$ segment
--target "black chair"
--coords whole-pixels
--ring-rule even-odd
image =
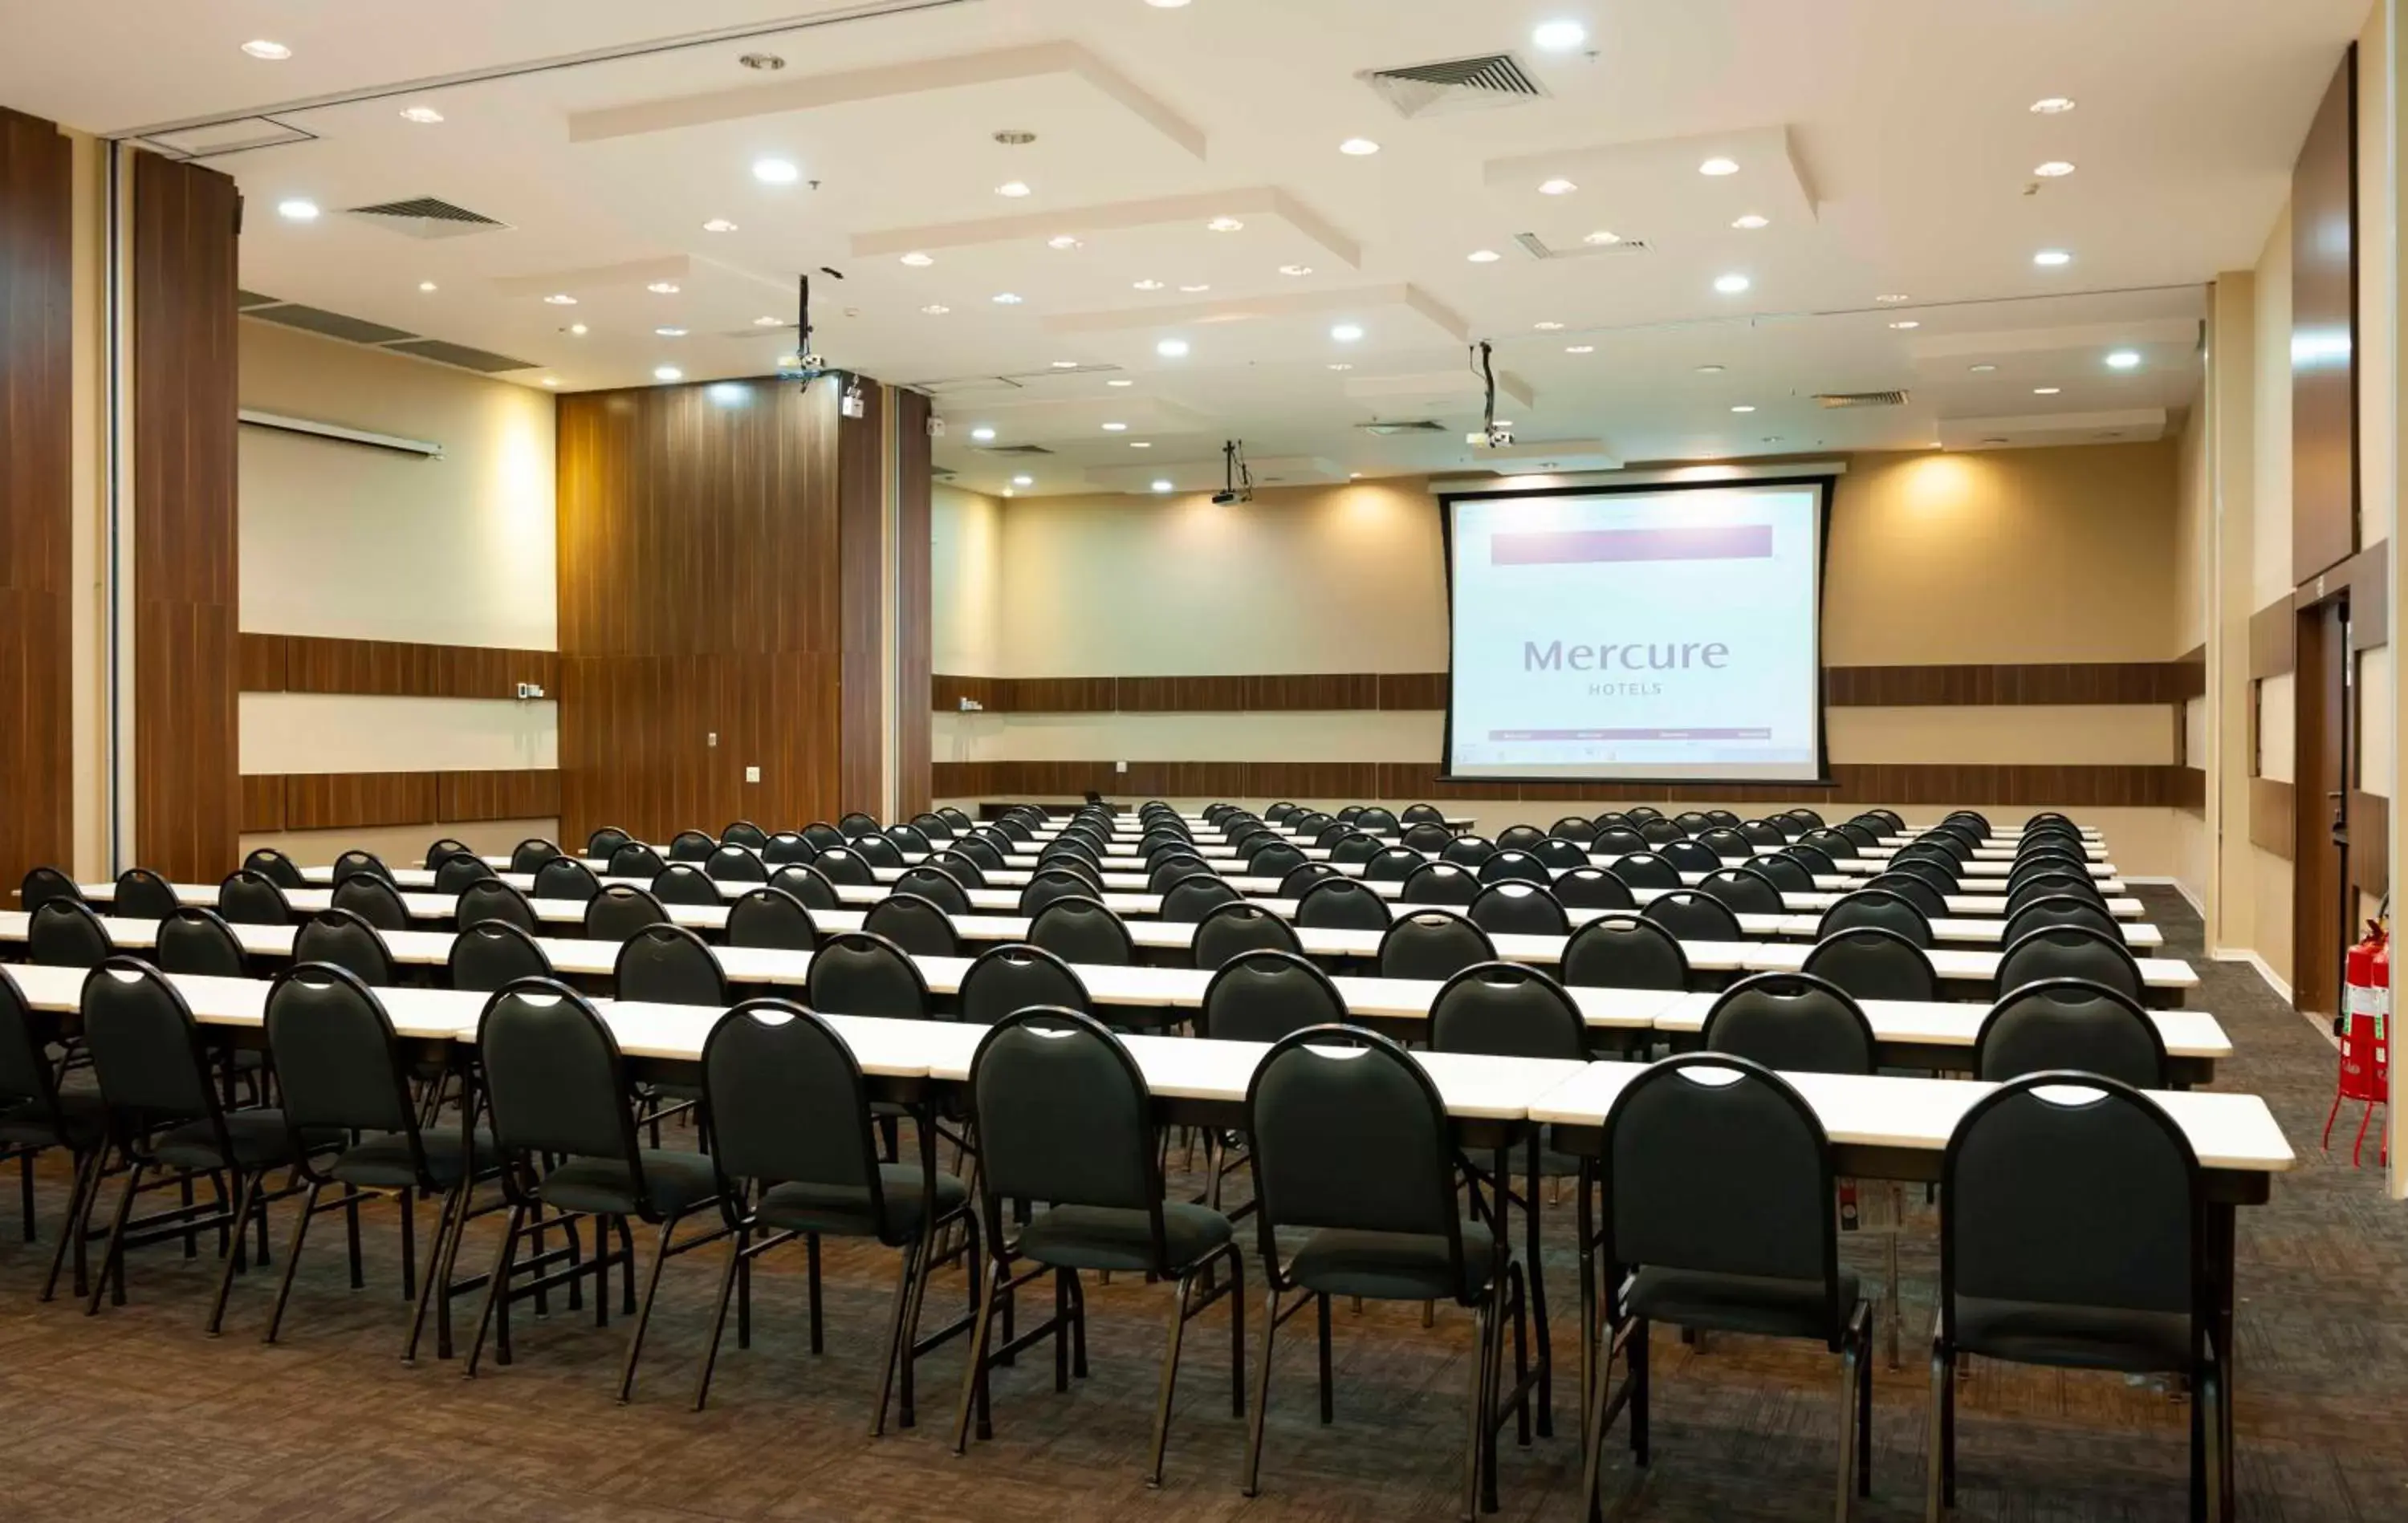
[[[964,890],[979,890],[987,887],[984,864],[951,846],[937,854],[931,861],[922,865],[940,871],[950,876]]]
[[[1354,821],[1360,830],[1379,835],[1394,834],[1399,830],[1401,822],[1396,814],[1382,806],[1374,805],[1363,809]]]
[[[532,899],[588,903],[603,890],[599,880],[583,862],[572,858],[563,857],[545,863],[535,872],[531,891]]]
[[[602,827],[590,833],[584,853],[586,857],[607,861],[621,848],[632,842],[634,838],[624,830],[615,827]]]
[[[933,841],[926,833],[912,825],[903,824],[890,827],[882,834],[900,854],[932,854],[935,848]]]
[[[742,1296],[739,1329],[750,1328],[750,1266],[760,1255],[799,1238],[806,1244],[810,1351],[822,1351],[821,1238],[866,1238],[902,1251],[901,1274],[889,1317],[872,1434],[881,1433],[900,1363],[903,1422],[913,1422],[919,1317],[935,1235],[960,1216],[968,1227],[974,1258],[978,1230],[962,1180],[935,1167],[933,1130],[924,1130],[922,1157],[913,1163],[882,1163],[877,1147],[867,1082],[850,1048],[819,1016],[788,1002],[759,999],[736,1007],[717,1023],[705,1044],[702,1065],[722,1213],[737,1242],[721,1279],[717,1308],[692,1403],[698,1413],[707,1400],[731,1292]]]
[[[1870,1460],[1870,1310],[1855,1274],[1839,1266],[1835,1172],[1830,1140],[1806,1103],[1780,1075],[1744,1057],[1698,1052],[1656,1062],[1624,1089],[1605,1116],[1602,1143],[1605,1203],[1599,1251],[1609,1356],[1598,1360],[1592,1409],[1609,1415],[1618,1403],[1628,1415],[1628,1440],[1638,1466],[1650,1463],[1650,1334],[1652,1324],[1817,1341],[1841,1356],[1843,1384],[1838,1510],[1845,1516],[1850,1497],[1869,1494]],[[1599,1421],[1587,1462],[1582,1516],[1594,1516],[1607,1423]],[[1623,1388],[1609,1400],[1615,1351],[1627,1365]]]
[[[1069,1339],[1083,1346],[1084,1298],[1076,1282],[1080,1270],[1119,1271],[1157,1275],[1176,1282],[1155,1419],[1149,1484],[1159,1485],[1184,1324],[1224,1297],[1232,1306],[1232,1411],[1242,1416],[1244,1404],[1243,1261],[1228,1218],[1204,1205],[1164,1199],[1163,1171],[1149,1092],[1135,1061],[1107,1029],[1076,1011],[1020,1011],[989,1029],[972,1060],[968,1089],[982,1173],[980,1192],[987,1252],[979,1268],[980,1301],[955,1432],[955,1454],[966,1449],[974,1407],[984,1418],[992,1370],[1009,1351],[988,1351],[997,1299],[1051,1273],[1054,1283],[1054,1316],[1013,1340],[1014,1345],[1053,1335],[1057,1389],[1066,1388],[1070,1372]],[[1012,1241],[1005,1236],[1005,1201],[1041,1202]],[[1226,1263],[1228,1280],[1208,1279],[1195,1294],[1204,1269]],[[1031,1266],[1015,1276],[1019,1259]]]
[[[1743,875],[1757,876],[1771,884],[1783,895],[1810,893],[1815,891],[1813,875],[1807,867],[1787,855],[1767,854],[1755,857],[1735,870]]]
[[[723,845],[711,852],[704,865],[705,874],[713,880],[724,882],[767,883],[770,871],[761,855],[739,845]]]
[[[1297,901],[1296,924],[1300,929],[1385,931],[1394,918],[1386,902],[1359,880],[1336,875],[1318,881]]]
[[[1166,922],[1199,923],[1211,911],[1223,905],[1240,901],[1244,897],[1224,878],[1206,873],[1197,873],[1182,878],[1164,891],[1159,915]],[[1024,910],[1028,902],[1024,895]]]
[[[1263,844],[1244,856],[1246,875],[1278,877],[1309,861],[1300,849],[1283,841],[1270,841]]]
[[[1299,1292],[1312,1302],[1319,1324],[1321,1414],[1328,1422],[1336,1397],[1329,1355],[1332,1296],[1410,1302],[1446,1301],[1473,1311],[1476,1319],[1461,1514],[1477,1517],[1494,1435],[1496,1400],[1488,1374],[1503,1356],[1502,1323],[1511,1311],[1517,1350],[1524,1346],[1519,1263],[1498,1274],[1498,1260],[1511,1254],[1491,1219],[1463,1214],[1452,1126],[1434,1084],[1402,1047],[1372,1033],[1327,1025],[1297,1032],[1281,1039],[1258,1065],[1248,1088],[1246,1127],[1259,1227],[1258,1250],[1268,1283],[1243,1487],[1249,1498],[1257,1491],[1274,1344],[1284,1297]]]
[[[1442,850],[1455,838],[1453,832],[1441,823],[1432,822],[1409,823],[1399,836],[1399,845],[1425,854]]]
[[[1620,857],[1650,851],[1650,843],[1636,829],[1625,824],[1601,825],[1591,844],[1591,852],[1596,855]]]
[[[1297,1031],[1347,1021],[1345,1001],[1328,975],[1300,954],[1288,949],[1258,948],[1239,953],[1220,964],[1212,979],[1209,981],[1196,1019],[1198,1036],[1220,1040],[1274,1042]]]
[[[1787,836],[1776,826],[1766,820],[1742,821],[1736,829],[1741,837],[1751,846],[1764,851],[1777,851],[1787,845]]]
[[[346,851],[338,855],[331,870],[331,881],[338,885],[355,875],[369,875],[392,882],[391,872],[378,856],[367,851],[355,849]]]
[[[1354,864],[1366,862],[1384,849],[1383,841],[1379,837],[1365,833],[1357,833],[1342,838],[1332,846],[1328,861],[1334,864]]]
[[[1574,931],[1565,946],[1559,971],[1565,984],[1584,987],[1684,990],[1691,978],[1685,956],[1675,934],[1661,925],[1635,915],[1610,914],[1592,920]]]
[[[2065,1070],[2104,1075],[2139,1089],[2160,1090],[2170,1088],[2168,1057],[2161,1031],[2146,1011],[2134,1000],[2112,988],[2077,978],[2056,978],[2026,983],[1992,1006],[1976,1037],[1974,1067],[1977,1077],[1999,1082],[2038,1073]]]
[[[1018,901],[1018,912],[1024,916],[1033,916],[1056,900],[1072,897],[1092,898],[1100,892],[1100,886],[1081,874],[1055,865],[1039,868],[1022,890]],[[1169,918],[1168,907],[1169,891],[1166,891],[1165,918]],[[1212,883],[1220,884],[1219,878],[1211,878]]]
[[[2010,877],[2006,886],[2006,911],[2010,916],[2026,904],[2044,898],[2068,897],[2084,900],[2104,906],[2106,898],[2088,876],[2061,872],[2043,871],[2019,877]]]
[[[294,962],[318,962],[338,967],[373,987],[390,987],[399,982],[393,957],[377,928],[353,912],[331,908],[309,918],[296,930],[292,954]]]
[[[370,988],[337,967],[305,962],[282,973],[269,988],[265,1007],[265,1032],[279,1078],[289,1147],[308,1186],[287,1246],[283,1273],[263,1339],[277,1342],[311,1220],[323,1211],[341,1209],[347,1217],[352,1289],[362,1287],[358,1207],[372,1195],[391,1190],[399,1196],[403,1299],[417,1302],[403,1358],[413,1359],[430,1301],[439,1304],[438,1355],[451,1355],[449,1302],[456,1290],[452,1270],[474,1185],[494,1165],[489,1134],[426,1127],[411,1096],[411,1072],[386,1010]],[[414,1239],[416,1192],[441,1199],[436,1235],[420,1280]],[[329,1136],[353,1139],[331,1157],[323,1156],[315,1141]],[[330,1184],[343,1187],[340,1198],[322,1202],[321,1194]]]
[[[239,940],[227,923],[213,911],[196,906],[186,906],[163,918],[157,927],[151,961],[162,973],[235,978],[248,976],[248,961]]]
[[[1562,1060],[1579,1061],[1588,1059],[1585,1021],[1575,1001],[1563,986],[1539,969],[1500,961],[1469,967],[1451,977],[1433,999],[1429,1013],[1428,1041],[1432,1051]]]
[[[2215,1290],[2201,1241],[2209,1219],[2199,1160],[2180,1128],[2148,1097],[2113,1079],[2072,1074],[2039,1074],[2010,1081],[1969,1108],[1953,1133],[1941,1164],[1941,1301],[1933,1347],[1930,1461],[1927,1516],[1937,1516],[1955,1502],[1955,1411],[1960,1355],[2059,1368],[2182,1374],[2190,1385],[2190,1516],[2223,1516],[2222,1484],[2230,1468],[2231,1408]]]
[[[631,842],[617,848],[608,860],[607,875],[616,877],[652,878],[666,867],[668,861],[646,844]]]
[[[285,853],[271,847],[259,847],[248,854],[244,860],[243,870],[259,873],[280,889],[291,890],[308,887],[307,878],[298,866]]]
[[[559,846],[547,838],[536,837],[522,841],[512,850],[509,870],[513,874],[534,875],[552,861],[562,860],[565,854]]]
[[[137,867],[126,870],[116,878],[109,904],[110,916],[121,918],[158,921],[174,912],[181,904],[170,885],[157,874],[147,869]]]
[[[942,868],[924,864],[907,869],[893,882],[891,892],[909,893],[929,901],[949,915],[968,915],[972,913],[972,905],[963,883]]]
[[[678,832],[669,842],[668,861],[675,863],[701,863],[707,861],[719,846],[718,842],[706,833],[690,829]]]
[[[724,931],[727,945],[735,947],[810,952],[816,947],[818,936],[810,909],[797,898],[781,888],[766,887],[749,892],[730,904]]]
[[[1722,902],[1703,893],[1687,890],[1670,890],[1655,896],[1641,910],[1641,918],[1661,926],[1679,941],[1712,942],[1734,942],[1744,939],[1737,917]]]
[[[1779,1072],[1868,1075],[1876,1071],[1877,1042],[1870,1021],[1854,999],[1840,987],[1813,975],[1767,971],[1741,979],[1717,997],[1705,1018],[1700,1044],[1709,1051],[1738,1055]]]
[[[724,904],[727,897],[710,876],[691,862],[672,861],[654,876],[650,885],[651,895],[663,904],[696,907],[711,907]]]
[[[104,1293],[123,1304],[126,1249],[146,1243],[186,1237],[200,1228],[222,1227],[224,1264],[205,1326],[210,1335],[219,1332],[234,1274],[248,1266],[252,1223],[260,1231],[259,1260],[265,1262],[266,1205],[296,1192],[291,1184],[271,1190],[266,1177],[301,1160],[281,1112],[265,1108],[228,1109],[221,1103],[202,1034],[180,993],[156,968],[135,958],[112,957],[87,975],[79,1000],[80,1018],[112,1143],[129,1165],[84,1310],[96,1315]],[[152,1174],[151,1188],[213,1175],[235,1187],[230,1209],[220,1192],[218,1210],[172,1209],[136,1223],[130,1218],[133,1205]],[[316,1149],[332,1146],[338,1139],[320,1133],[303,1145]]]
[[[843,815],[837,823],[837,827],[847,839],[855,839],[874,833],[878,827],[875,818],[865,813],[854,811]]]
[[[2145,1003],[2144,984],[2136,960],[2121,939],[2078,924],[2036,928],[2009,944],[2000,957],[1994,984],[1994,995],[2000,1000],[2029,983],[2057,978],[2086,979],[2123,993],[2136,1003]]]
[[[2011,946],[2026,932],[2044,926],[2062,925],[2084,925],[2129,945],[2120,922],[2098,901],[2072,895],[2052,895],[2028,899],[2009,914],[2001,934],[2001,945]]]
[[[990,1026],[1021,1010],[1039,1007],[1067,1008],[1084,1014],[1092,1014],[1092,1002],[1086,987],[1068,961],[1052,951],[1025,943],[1009,943],[990,948],[972,961],[962,976],[955,997],[956,1019],[967,1024]]]
[[[697,1153],[640,1146],[634,1094],[618,1045],[594,1008],[576,992],[554,980],[523,980],[495,993],[483,1010],[477,1045],[509,1213],[467,1358],[466,1373],[474,1376],[497,1310],[496,1353],[504,1363],[510,1358],[509,1305],[519,1244],[532,1228],[593,1217],[597,1245],[592,1259],[562,1272],[570,1281],[590,1270],[595,1276],[596,1314],[607,1314],[609,1270],[619,1266],[625,1308],[634,1314],[617,1391],[621,1402],[628,1402],[660,1272],[668,1259],[728,1234],[724,1227],[675,1242],[675,1229],[685,1217],[718,1203],[718,1186],[712,1160]],[[659,1228],[654,1255],[640,1307],[634,1302],[636,1259],[629,1231],[630,1217]],[[621,1247],[602,1249],[604,1227],[619,1227]],[[534,1263],[539,1287],[553,1277],[545,1264]]]
[[[943,907],[914,893],[896,892],[870,906],[863,920],[863,931],[884,938],[911,955],[948,958],[961,956],[960,939]]]
[[[50,1301],[72,1245],[75,1262],[74,1292],[79,1299],[89,1288],[87,1255],[91,1202],[100,1183],[107,1132],[100,1098],[88,1090],[62,1090],[58,1083],[64,1053],[61,1020],[54,1013],[34,1009],[8,971],[0,967],[0,1163],[18,1160],[23,1236],[29,1244],[36,1236],[35,1163],[40,1155],[55,1147],[67,1153],[74,1164],[71,1191],[40,1300]]]
[[[795,863],[781,868],[773,875],[768,886],[789,895],[810,910],[838,910],[841,906],[841,899],[833,881],[815,864]]]
[[[1628,885],[1607,870],[1594,867],[1584,867],[1557,875],[1550,887],[1556,899],[1568,909],[1636,909],[1636,900]]]
[[[1677,889],[1683,886],[1682,873],[1664,858],[1651,851],[1623,855],[1606,869],[1631,889]]]
[[[1743,861],[1755,855],[1755,848],[1744,835],[1732,827],[1714,825],[1700,833],[1697,838],[1697,844],[1712,850],[1720,861],[1727,862]]]
[[[1698,891],[1720,903],[1736,916],[1746,914],[1777,915],[1784,913],[1785,905],[1781,890],[1770,879],[1760,875],[1741,870],[1720,869],[1708,874],[1698,886]]]
[[[928,1019],[933,1005],[926,981],[906,950],[882,935],[866,931],[831,932],[814,953],[807,973],[805,1002],[811,1009],[837,1014],[906,1019]]]
[[[26,941],[28,961],[38,965],[89,968],[98,966],[115,955],[113,941],[98,915],[79,898],[53,898],[39,904],[30,915]]]
[[[1547,832],[1551,836],[1570,841],[1584,847],[1595,838],[1599,826],[1582,817],[1570,816],[1558,819]]]
[[[955,806],[939,806],[936,812],[953,827],[957,833],[965,833],[974,829],[977,822],[966,812]]]
[[[731,1002],[724,972],[708,945],[693,931],[668,923],[647,926],[623,943],[614,961],[613,989],[619,1002],[726,1007]]]
[[[277,926],[293,925],[294,915],[283,890],[263,872],[246,868],[228,876],[219,887],[218,911],[229,923]]]
[[[539,931],[539,923],[528,900],[504,881],[491,877],[472,884],[458,896],[453,923],[463,928],[489,920],[502,920],[533,935]]]
[[[1796,824],[1801,833],[1819,828],[1823,825],[1822,816],[1811,808],[1799,807],[1785,812],[1784,817]]]
[[[1793,845],[1783,849],[1781,857],[1799,863],[1813,877],[1828,877],[1837,875],[1837,862],[1829,854],[1815,847],[1799,845]]]
[[[772,870],[788,864],[809,863],[816,860],[820,850],[799,833],[782,832],[770,836],[762,849],[763,861]]]
[[[1116,914],[1097,900],[1071,895],[1052,901],[1031,918],[1026,941],[1074,964],[1131,967],[1137,961],[1135,944],[1126,926]]]
[[[1912,904],[1928,918],[1942,918],[1947,915],[1946,898],[1953,889],[1944,889],[1922,874],[1904,870],[1894,870],[1878,875],[1866,882],[1865,889],[1893,893]],[[1930,867],[1929,863],[1909,863],[1908,867]]]
[[[1473,834],[1451,837],[1441,850],[1440,860],[1475,869],[1498,849],[1491,840]]]
[[[1483,886],[1474,871],[1458,863],[1439,861],[1425,862],[1409,874],[1400,885],[1399,901],[1407,904],[1437,904],[1467,906],[1478,896]]]
[[[1090,867],[1098,866],[1102,853],[1087,837],[1067,833],[1058,837],[1038,853],[1040,866],[1060,859],[1072,859]]]
[[[1191,852],[1182,851],[1166,854],[1148,865],[1147,891],[1158,894],[1165,892],[1173,885],[1190,875],[1210,874],[1211,870],[1203,860]]]
[[[456,895],[473,884],[494,879],[495,875],[493,869],[480,858],[465,854],[457,854],[447,859],[434,870],[433,892]]]
[[[1810,830],[1799,839],[1798,845],[1824,852],[1835,861],[1845,859],[1852,860],[1857,858],[1860,847],[1855,840],[1836,830],[1825,828]]]
[[[1007,865],[1004,853],[988,840],[974,836],[964,836],[956,839],[947,853],[939,858],[939,861],[947,861],[956,858],[968,860],[982,873],[1003,870]]]
[[[1300,899],[1316,884],[1326,879],[1340,877],[1340,874],[1326,863],[1307,861],[1291,870],[1280,879],[1279,897],[1285,899]],[[1346,880],[1359,883],[1359,879]]]
[[[614,883],[587,904],[583,925],[585,938],[623,943],[650,926],[671,922],[667,909],[649,892],[629,885]]]
[[[1591,865],[1587,848],[1579,842],[1552,836],[1531,847],[1530,855],[1552,873],[1586,868]]]
[[[1652,847],[1657,847],[1688,838],[1688,832],[1676,821],[1659,817],[1641,820],[1634,810],[1635,828],[1643,840]]]
[[[1526,852],[1546,838],[1547,833],[1528,824],[1515,824],[1508,827],[1496,837],[1496,845],[1500,851],[1507,850]]]
[[[465,843],[453,838],[439,838],[430,845],[423,860],[423,869],[430,871],[439,869],[444,863],[457,857],[477,855],[473,849]]]
[[[1828,981],[1859,1000],[1933,1002],[1941,998],[1938,975],[1926,950],[1900,933],[1880,926],[1859,926],[1821,937],[1801,964],[1801,971]]]
[[[1242,899],[1225,903],[1207,912],[1197,923],[1191,945],[1196,968],[1208,972],[1226,965],[1232,959],[1252,951],[1269,950],[1301,955],[1301,944],[1288,922],[1267,909]]]
[[[1891,890],[1867,888],[1845,894],[1826,910],[1817,925],[1817,940],[1835,932],[1862,926],[1874,926],[1896,932],[1921,947],[1929,948],[1935,942],[1928,917],[1914,902]]]
[[[1409,826],[1427,823],[1444,828],[1445,820],[1443,814],[1433,805],[1426,803],[1418,803],[1409,805],[1399,813],[1399,823]]]
[[[1378,949],[1379,973],[1382,977],[1442,980],[1469,966],[1498,960],[1495,947],[1487,933],[1465,917],[1442,910],[1414,910],[1398,918],[1383,934]]]
[[[503,919],[486,919],[465,925],[454,938],[447,961],[451,989],[490,994],[523,977],[552,977],[552,962],[530,931]]]
[[[1484,889],[1466,910],[1469,919],[1492,935],[1502,934],[1568,935],[1570,925],[1563,905],[1547,887],[1517,880],[1494,883]]]
[[[1484,885],[1506,881],[1519,881],[1542,885],[1549,883],[1553,875],[1545,864],[1526,849],[1501,847],[1481,862],[1477,870],[1478,880]]]
[[[410,929],[410,915],[397,889],[385,877],[361,874],[338,880],[330,894],[330,906],[353,913],[380,930],[398,932]]]
[[[1704,812],[1696,810],[1685,810],[1673,818],[1673,823],[1679,826],[1683,832],[1693,838],[1707,829],[1712,828],[1713,822]]]
[[[722,844],[747,847],[757,853],[767,847],[768,833],[752,821],[738,819],[723,828],[720,837]]]

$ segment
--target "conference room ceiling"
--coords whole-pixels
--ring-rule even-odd
[[[17,9],[0,62],[0,99],[82,129],[198,150],[242,184],[246,289],[533,363],[506,379],[577,390],[763,374],[794,347],[795,278],[811,274],[819,350],[831,364],[931,390],[949,426],[937,459],[965,485],[1033,493],[1217,485],[1226,435],[1292,481],[1495,465],[1463,441],[1481,411],[1466,346],[1490,340],[1522,470],[1873,448],[1970,448],[2159,436],[2195,398],[2203,281],[2253,263],[2286,193],[2290,159],[2365,0],[1713,1],[1467,5],[1443,0],[896,0],[814,6],[804,0],[423,0],[407,7],[87,0]],[[1409,116],[1361,74],[1488,54],[1509,54],[1538,93]],[[428,196],[492,220],[497,227],[349,217],[347,209]],[[1546,51],[1533,28],[1569,18],[1588,30],[1580,49]],[[1905,392],[1899,405],[1827,406],[1821,395]],[[755,178],[762,159],[795,165],[795,184]],[[251,38],[289,47],[282,62],[246,56]],[[314,221],[278,215],[294,199],[322,208]]]

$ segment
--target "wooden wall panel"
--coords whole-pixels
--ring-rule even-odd
[[[2356,50],[2346,50],[2302,141],[2292,175],[2291,369],[2293,583],[2305,583],[2354,553],[2359,485],[2358,452],[2358,260]]]
[[[445,822],[551,818],[560,813],[559,774],[555,769],[501,771],[448,771],[437,774],[436,819]]]
[[[933,465],[928,428],[932,404],[926,394],[907,390],[892,392],[896,461],[897,585],[895,613],[895,684],[896,811],[899,817],[925,811],[932,804],[930,727],[919,719],[932,706],[932,521]]]
[[[2183,662],[2157,662],[1834,667],[1825,670],[1826,701],[1833,706],[1949,706],[2136,705],[2181,702],[2186,695]]]
[[[285,829],[294,831],[352,827],[394,826],[437,820],[438,773],[394,773],[284,775]]]
[[[494,699],[514,699],[519,682],[534,683],[552,693],[558,684],[558,658],[555,652],[245,633],[239,636],[239,690]]]
[[[2389,800],[2385,796],[2354,790],[2350,796],[2348,866],[2351,881],[2363,894],[2379,897],[2388,892],[2388,824]],[[2352,922],[2347,939],[2354,942],[2361,927]]]
[[[2294,791],[2292,784],[2260,776],[2249,778],[2248,837],[2255,845],[2288,861],[2294,856]]]
[[[12,887],[36,864],[70,865],[73,854],[71,673],[72,150],[68,140],[50,122],[0,108],[0,888]]]
[[[885,818],[886,742],[882,688],[885,678],[887,611],[884,574],[887,529],[884,496],[882,430],[886,397],[883,388],[864,386],[865,417],[838,420],[835,448],[841,647],[838,748],[838,796],[843,809],[859,808]],[[836,391],[833,382],[819,390]]]
[[[2296,660],[2296,616],[2291,599],[2286,598],[2253,614],[2248,624],[2250,660],[2248,676],[2253,680],[2291,673]]]
[[[213,881],[235,866],[241,815],[236,749],[236,251],[241,199],[231,178],[202,166],[136,152],[133,174],[132,384],[135,752],[135,861],[176,879]]]
[[[240,779],[241,804],[240,829],[246,833],[281,832],[285,827],[285,776],[278,775],[245,775]]]

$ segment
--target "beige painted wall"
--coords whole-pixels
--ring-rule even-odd
[[[283,851],[303,866],[331,864],[343,851],[356,849],[371,850],[392,867],[422,865],[427,846],[446,837],[457,839],[482,855],[507,855],[521,842],[536,836],[557,840],[559,823],[555,818],[517,820],[425,824],[397,827],[246,833],[238,841],[243,853],[266,846]]]
[[[2256,385],[2254,394],[2255,474],[2251,491],[2252,552],[2251,613],[2290,594],[2293,585],[2290,505],[2292,486],[2290,337],[2291,311],[2291,217],[2287,203],[2267,238],[2255,273]]]
[[[245,774],[336,773],[553,769],[557,767],[557,702],[276,692],[239,695],[240,771]]]
[[[933,489],[931,515],[931,605],[937,611],[932,629],[932,671],[947,675],[985,676],[1000,675],[1003,660],[1003,503],[982,494],[941,485]]]

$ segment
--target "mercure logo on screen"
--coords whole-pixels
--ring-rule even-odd
[[[1722,642],[1690,642],[1654,644],[1567,645],[1558,639],[1542,647],[1535,641],[1525,641],[1523,656],[1526,672],[1562,671],[1654,670],[1725,669],[1729,662],[1729,648]]]

